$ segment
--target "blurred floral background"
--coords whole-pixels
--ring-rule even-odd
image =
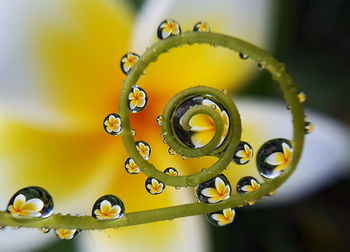
[[[305,105],[308,117],[315,126],[315,132],[306,136],[305,151],[297,171],[275,196],[249,207],[237,209],[235,222],[224,228],[213,227],[201,216],[109,231],[83,233],[71,241],[60,241],[51,233],[46,236],[35,230],[5,230],[0,232],[0,251],[141,251],[306,251],[350,251],[350,223],[349,133],[350,115],[349,85],[350,19],[350,3],[345,0],[328,1],[324,0],[292,1],[191,1],[120,1],[114,0],[92,1],[6,1],[0,1],[0,187],[0,208],[5,209],[8,200],[17,189],[34,184],[46,188],[55,199],[55,212],[88,214],[95,199],[105,193],[115,193],[126,203],[126,212],[159,207],[194,201],[191,190],[182,189],[178,192],[170,188],[158,197],[148,195],[144,188],[145,175],[131,176],[122,167],[127,154],[123,152],[120,139],[108,135],[103,131],[102,120],[109,113],[116,112],[120,87],[124,78],[119,67],[119,60],[126,52],[133,50],[140,54],[154,41],[158,24],[165,18],[175,18],[186,31],[201,19],[208,22],[214,32],[226,33],[242,38],[268,50],[274,57],[286,64],[286,68],[296,81],[298,88],[307,94]],[[177,92],[190,86],[207,84],[232,92],[245,123],[243,137],[257,146],[270,138],[290,133],[290,118],[278,88],[265,71],[257,71],[251,62],[242,62],[236,55],[220,49],[184,46],[171,52],[149,68],[141,83],[149,96],[149,103],[143,114],[134,116],[132,120],[137,136],[150,142],[156,165],[166,168],[171,165],[181,166],[180,172],[189,173],[198,171],[204,167],[208,159],[182,161],[180,157],[173,159],[166,153],[167,149],[161,142],[155,120],[168,100]],[[247,171],[235,173],[231,167],[228,172],[232,186]],[[264,119],[269,122],[267,127],[257,125]],[[247,170],[256,175],[253,163]]]

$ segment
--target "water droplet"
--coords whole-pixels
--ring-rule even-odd
[[[221,90],[223,94],[227,95],[228,93],[229,92],[225,89],[224,89],[222,90]]]
[[[134,85],[128,95],[129,104],[128,102],[128,104],[130,112],[135,113],[136,113],[142,110],[146,107],[148,100],[147,94],[146,93],[142,88],[137,86],[138,85]]]
[[[46,233],[45,234],[50,232],[51,229],[44,227],[43,227],[40,229],[42,233]]]
[[[158,28],[157,33],[157,37],[162,40],[170,37],[173,36],[177,35],[181,33],[181,28],[179,24],[175,21],[171,19],[167,19],[163,21],[162,21]]]
[[[134,53],[130,52],[126,54],[121,58],[120,64],[122,72],[127,75],[132,69],[138,60],[139,60],[140,56]]]
[[[163,117],[161,114],[160,116],[158,116],[156,120],[158,125],[162,126],[160,125],[162,125]]]
[[[201,171],[202,172],[206,171],[206,168],[202,168]]]
[[[248,142],[241,141],[238,145],[236,149],[232,160],[235,164],[240,165],[244,165],[251,161],[253,157],[254,154],[253,149],[250,144],[246,143]]]
[[[135,144],[137,150],[142,157],[146,160],[148,160],[150,156],[151,152],[151,148],[150,147],[146,142],[142,141],[137,141]]]
[[[180,190],[182,188],[178,186],[173,187],[177,190]]]
[[[131,135],[134,136],[136,135],[136,131],[133,129],[131,129]]]
[[[227,179],[225,175],[221,174],[219,174],[219,175],[209,180],[198,185],[197,196],[199,200],[205,203],[216,203],[220,202],[229,198],[231,194],[231,188],[229,180]]]
[[[124,166],[126,170],[129,174],[136,174],[140,173],[141,170],[140,169],[136,163],[133,159],[129,157],[130,158],[127,158],[125,162],[125,166]]]
[[[225,226],[233,222],[233,221],[235,217],[235,210],[232,208],[228,208],[223,210],[222,210],[212,213],[206,215],[209,222],[210,223],[215,226],[219,226],[220,227]]]
[[[298,92],[297,97],[298,95],[298,99],[300,103],[304,103],[306,99],[306,94],[303,92]]]
[[[93,206],[92,211],[92,216],[97,219],[101,220],[105,220],[118,219],[123,217],[125,212],[125,208],[123,203],[122,200],[117,197],[113,195],[105,195],[96,200],[96,201]]]
[[[152,177],[148,177],[145,182],[145,185],[146,189],[150,194],[155,195],[159,194],[163,192],[166,186],[165,185],[165,184]]]
[[[276,192],[276,190],[272,190],[274,191],[269,192],[267,196],[274,196]]]
[[[184,144],[189,147],[194,148],[198,148],[202,147],[206,145],[210,142],[212,136],[211,131],[215,130],[215,126],[213,122],[211,117],[205,114],[197,114],[192,117],[189,122],[190,126],[190,130],[185,130],[183,123],[183,118],[186,112],[191,108],[198,105],[202,105],[209,106],[215,109],[220,116],[223,121],[223,131],[222,135],[221,140],[217,146],[218,149],[226,142],[228,135],[230,124],[229,116],[227,112],[223,106],[210,100],[210,97],[202,96],[197,96],[190,98],[180,104],[178,108],[174,110],[171,116],[171,121],[173,125],[174,132],[179,140]],[[205,125],[199,123],[204,121]],[[208,134],[204,133],[208,132]]]
[[[122,131],[122,126],[121,119],[119,115],[115,113],[111,113],[113,114],[109,114],[104,120],[104,121],[103,125],[106,132],[111,135],[119,135]]]
[[[239,57],[244,60],[248,59],[250,57],[248,55],[241,52],[239,52]]]
[[[6,228],[6,226],[0,226],[0,231],[4,231]]]
[[[210,32],[210,28],[208,24],[205,22],[200,21],[198,22],[194,25],[193,31],[198,32]]]
[[[163,143],[166,144],[167,144],[165,139],[163,139]]]
[[[314,127],[312,123],[307,121],[305,121],[304,127],[305,131],[305,134],[309,134],[313,132]]]
[[[176,154],[175,149],[174,151],[171,147],[170,149],[169,147],[168,152],[170,155],[175,155]]]
[[[80,230],[74,229],[55,229],[55,233],[58,238],[62,240],[70,240],[76,237],[80,232]]]
[[[163,133],[161,133],[160,136],[162,138],[164,138]]]
[[[293,149],[292,149],[290,141],[286,139],[280,138],[270,140],[262,145],[259,150],[257,156],[257,162],[258,170],[261,176],[268,179],[273,179],[279,176],[288,169],[290,162],[292,158]]]
[[[265,63],[263,62],[259,62],[257,65],[257,66],[259,70],[263,70],[265,67]]]
[[[250,201],[249,200],[248,205],[251,206],[255,205],[256,201]]]
[[[164,172],[166,174],[170,176],[178,176],[178,173],[176,169],[172,167],[169,167],[165,169]]]
[[[54,205],[53,200],[50,194],[44,189],[40,187],[33,186],[31,187],[27,187],[20,190],[15,193],[10,200],[7,207],[7,211],[14,217],[38,217],[45,218],[49,217],[52,213]]]
[[[182,159],[184,160],[188,160],[190,158],[188,156],[182,155]]]
[[[236,189],[239,194],[243,194],[247,193],[252,192],[259,189],[260,188],[260,184],[255,178],[250,176],[246,176],[246,177],[241,178],[237,184],[237,185]]]

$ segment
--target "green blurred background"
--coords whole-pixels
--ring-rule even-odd
[[[274,23],[276,34],[273,48],[271,52],[277,59],[285,63],[288,71],[292,74],[296,82],[308,96],[306,106],[329,115],[349,126],[350,122],[350,73],[350,0],[303,0],[285,1],[279,0],[277,8],[277,15]],[[212,239],[212,251],[350,251],[350,180],[348,176],[317,194],[298,202],[280,207],[255,206],[239,209],[234,223],[226,227],[220,228],[213,227],[208,224]],[[244,95],[258,95],[268,97],[276,97],[281,95],[268,74],[264,72],[244,91]],[[74,252],[76,245],[75,241],[58,241],[39,251],[59,251]],[[143,0],[133,0],[133,5],[137,10],[142,4]]]

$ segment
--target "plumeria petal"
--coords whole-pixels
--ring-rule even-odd
[[[266,162],[271,165],[280,165],[285,163],[285,157],[283,153],[281,152],[276,152],[271,154],[266,158]]]

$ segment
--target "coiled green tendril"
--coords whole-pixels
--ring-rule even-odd
[[[137,150],[131,131],[128,104],[128,94],[132,87],[138,80],[149,64],[156,61],[159,55],[167,52],[172,48],[186,44],[191,45],[195,43],[215,45],[228,48],[232,50],[242,52],[269,71],[275,81],[279,84],[286,102],[290,105],[294,129],[292,142],[293,152],[293,157],[288,169],[278,178],[264,181],[259,189],[250,193],[233,195],[228,199],[216,204],[195,203],[138,212],[126,213],[123,218],[114,220],[98,220],[90,216],[77,216],[54,214],[48,218],[12,218],[10,214],[4,211],[0,211],[0,226],[39,228],[43,227],[51,229],[62,228],[67,229],[90,230],[122,227],[195,215],[210,213],[227,208],[234,208],[262,198],[282,184],[294,171],[302,153],[304,138],[304,111],[302,105],[298,100],[296,87],[291,77],[285,70],[284,64],[280,63],[265,51],[237,38],[211,32],[187,32],[159,41],[147,49],[127,76],[120,94],[119,112],[122,122],[123,130],[121,134],[126,150],[140,168],[142,172],[149,176],[153,177],[167,185],[183,187],[193,187],[216,176],[224,170],[232,160],[233,154],[241,138],[241,123],[239,114],[235,105],[230,97],[215,89],[201,86],[190,88],[176,95],[167,105],[163,113],[162,134],[167,144],[178,153],[190,157],[197,157],[208,155],[219,157],[217,162],[203,172],[186,176],[169,176],[160,171],[142,157]],[[183,100],[195,96],[210,96],[211,100],[225,108],[231,121],[226,140],[217,148],[223,129],[223,121],[213,107],[200,105],[193,107],[186,112],[182,121],[184,129],[189,129],[189,119],[197,114],[205,114],[212,118],[215,125],[215,135],[207,145],[199,148],[192,148],[183,144],[176,136],[171,125],[172,114]]]

